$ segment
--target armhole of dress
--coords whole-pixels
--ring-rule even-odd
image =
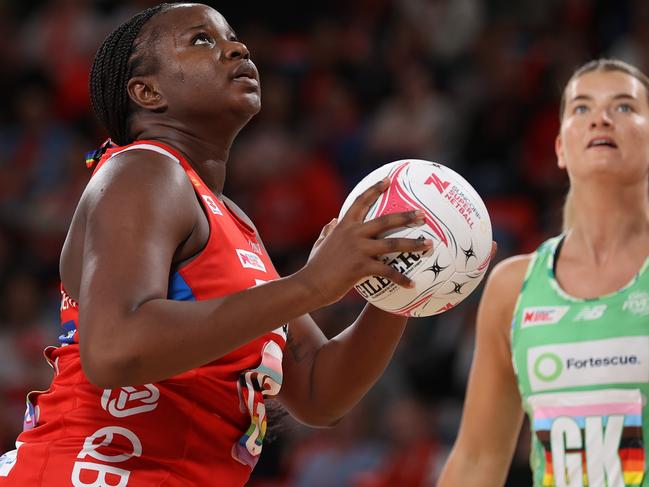
[[[517,319],[523,298],[523,294],[525,290],[528,281],[533,272],[539,257],[540,248],[535,250],[530,259],[518,295],[511,319],[510,346],[513,350],[513,343],[514,333],[519,327],[517,322],[521,321]]]
[[[558,259],[564,243],[565,241],[565,233],[553,238],[549,246],[548,267],[550,274],[550,279],[556,279],[556,274]]]
[[[541,246],[532,254],[525,273],[512,315],[511,320],[509,340],[510,354],[511,363],[517,380],[518,389],[522,400],[523,396],[523,393],[521,389],[521,383],[519,379],[519,373],[514,353],[515,343],[514,341],[516,332],[520,329],[520,319],[518,319],[519,313],[523,299],[523,294],[528,280],[532,274],[537,263]],[[525,411],[525,403],[523,400],[522,406]]]

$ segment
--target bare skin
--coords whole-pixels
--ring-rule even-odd
[[[509,330],[518,292],[521,288],[526,269],[529,262],[529,256],[519,256],[504,261],[495,266],[486,282],[477,317],[476,342],[473,361],[466,393],[463,417],[459,435],[439,482],[439,486],[496,486],[504,484],[523,418],[523,412],[515,374],[511,362]]]
[[[556,264],[557,281],[566,293],[579,298],[593,298],[617,291],[633,279],[649,255],[649,105],[645,88],[639,80],[622,72],[594,71],[576,78],[566,88],[566,105],[556,145],[559,166],[567,170],[570,177],[574,212],[574,223],[567,234]],[[460,432],[439,482],[440,487],[502,486],[505,481],[523,418],[520,396],[512,364],[509,332],[516,302],[531,256],[518,256],[506,260],[494,268],[488,279],[478,312],[476,345]],[[592,140],[605,138],[613,144],[595,145]]]
[[[557,278],[564,290],[577,297],[589,298],[614,292],[628,283],[643,264],[649,247],[649,210],[647,177],[649,162],[649,110],[646,90],[639,80],[620,72],[594,73],[585,74],[567,87],[567,102],[563,121],[556,145],[559,166],[566,169],[570,177],[574,203],[575,221],[572,229],[567,236],[558,262]],[[617,147],[603,146],[588,147],[592,140],[597,138],[608,138]]]
[[[60,267],[64,288],[79,303],[80,351],[83,369],[90,381],[103,388],[155,382],[208,363],[289,321],[290,329],[283,364],[285,379],[279,399],[298,420],[314,425],[330,425],[356,404],[387,366],[406,324],[406,319],[368,306],[351,326],[328,342],[308,312],[339,300],[363,275],[382,275],[402,285],[409,285],[409,280],[374,257],[392,251],[419,251],[430,248],[431,243],[408,239],[376,239],[387,230],[419,222],[423,217],[415,212],[396,214],[363,223],[367,210],[388,185],[384,180],[360,196],[342,221],[326,230],[305,268],[290,276],[218,299],[194,302],[168,301],[167,289],[170,270],[179,268],[203,250],[209,236],[209,225],[186,174],[176,163],[157,153],[135,150],[118,155],[98,171],[85,190],[75,214],[62,253]],[[207,6],[184,3],[154,17],[140,33],[145,37],[153,28],[162,32],[152,54],[165,59],[155,74],[131,78],[128,84],[129,95],[138,108],[130,126],[136,140],[155,139],[180,151],[215,194],[243,218],[247,218],[222,192],[230,146],[239,131],[260,108],[259,78],[246,49],[220,14]],[[247,76],[235,77],[243,69]]]

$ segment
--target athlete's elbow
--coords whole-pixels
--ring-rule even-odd
[[[323,428],[323,429],[335,427],[344,418],[345,413],[339,413],[329,410],[323,410],[323,408],[311,407],[304,410],[291,410],[290,413],[297,421],[307,426],[314,428]]]
[[[308,398],[299,403],[299,407],[295,408],[292,412],[298,421],[308,426],[316,428],[331,428],[339,424],[345,417],[357,404],[360,398],[342,398],[337,395],[328,395],[324,396],[313,391]]]
[[[113,350],[107,349],[94,349],[92,348],[84,350],[81,346],[81,363],[84,374],[90,383],[102,389],[114,389],[134,384],[133,372],[136,368],[134,366],[135,359],[129,357],[124,353],[117,353]]]
[[[119,388],[118,380],[110,374],[106,374],[104,371],[100,370],[93,369],[88,367],[84,367],[84,373],[89,382],[93,385],[99,388],[104,389],[114,389]]]
[[[307,423],[309,427],[324,429],[333,428],[339,424],[342,420],[344,416],[327,416],[329,417],[320,416],[312,419]]]
[[[504,485],[511,457],[501,449],[491,449],[463,443],[454,446],[443,469],[437,487],[450,487],[459,485],[459,479],[463,479],[461,484],[468,487],[486,485],[493,486]]]

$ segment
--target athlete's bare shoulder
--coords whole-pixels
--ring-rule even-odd
[[[191,184],[179,162],[166,155],[149,150],[141,149],[134,149],[115,154],[101,167],[93,177],[87,187],[82,198],[100,198],[108,187],[113,191],[124,193],[134,192],[141,194],[145,193],[166,194],[172,198],[178,193],[192,199],[193,193]]]
[[[197,226],[197,216],[201,215],[192,186],[181,165],[166,155],[146,150],[131,150],[115,155],[94,174],[83,193],[74,215],[62,250],[60,262],[60,275],[68,292],[75,297],[79,295],[81,271],[87,243],[96,235],[113,235],[125,232],[127,228],[131,228],[131,241],[143,240],[159,226],[162,237],[155,238],[155,245],[167,245],[174,250],[194,233]],[[197,241],[195,248],[201,248],[202,243]],[[197,249],[188,249],[190,256]]]
[[[192,185],[184,170],[178,160],[150,150],[134,149],[115,154],[94,174],[83,193],[79,205],[82,215],[82,220],[86,223],[101,214],[106,222],[114,220],[117,227],[120,220],[137,217],[147,222],[154,217],[167,223],[170,234],[176,234],[180,243],[187,237],[196,224],[196,202]]]
[[[496,329],[503,333],[503,337],[507,335],[518,297],[520,293],[527,270],[532,258],[532,254],[525,254],[507,258],[495,265],[487,279],[480,306],[478,323],[482,323],[487,327]]]
[[[528,267],[532,258],[532,254],[521,254],[509,257],[496,264],[490,274],[489,279],[492,283],[492,285],[498,287],[501,292],[511,288],[517,295],[521,288]]]

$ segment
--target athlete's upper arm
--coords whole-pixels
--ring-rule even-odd
[[[107,346],[118,334],[124,318],[144,302],[153,298],[166,298],[169,274],[175,250],[191,233],[196,219],[195,204],[192,187],[181,166],[169,158],[149,151],[134,150],[119,155],[99,170],[88,185],[81,202],[85,216],[85,230],[79,295],[80,311],[80,342],[82,357],[89,355],[85,352]]]
[[[514,310],[529,260],[528,255],[508,259],[498,264],[491,273],[487,281],[480,304],[477,319],[476,343],[459,435],[439,486],[455,485],[460,473],[465,479],[475,474],[477,483],[468,482],[462,485],[502,485],[505,477],[518,436],[523,416],[520,396],[512,364],[509,334]]]

